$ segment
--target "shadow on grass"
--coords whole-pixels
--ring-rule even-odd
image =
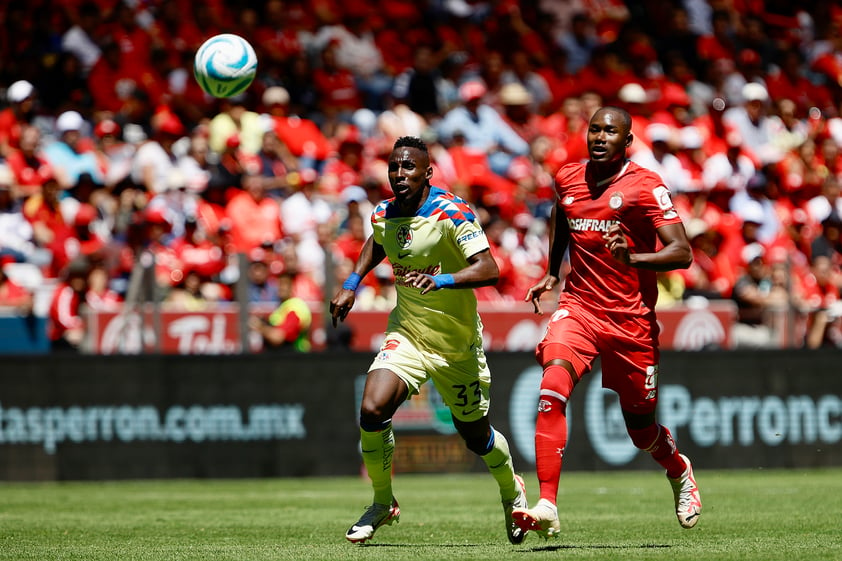
[[[622,550],[627,549],[659,549],[670,548],[673,546],[666,544],[615,545],[598,544],[586,545],[577,545],[566,544],[562,545],[549,545],[541,547],[534,547],[523,550],[512,550],[516,553],[565,550],[610,549]],[[374,543],[365,543],[363,544],[357,544],[357,547],[368,548],[418,548],[420,544]],[[435,548],[467,548],[484,547],[489,544],[435,544]],[[425,544],[425,546],[430,546],[433,544]]]
[[[563,545],[551,545],[540,547],[535,547],[522,551],[523,553],[527,552],[546,551],[589,549],[615,549],[619,550],[628,549],[654,549],[669,548],[673,546],[666,544],[652,544],[630,545],[608,545],[604,544],[578,545],[565,544]]]
[[[363,548],[378,547],[401,548],[412,548],[417,549],[421,547],[450,548],[469,548],[484,547],[489,544],[416,544],[400,543],[402,544],[384,543],[366,543],[356,545]]]

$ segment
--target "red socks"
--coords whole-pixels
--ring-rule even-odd
[[[651,454],[652,458],[664,468],[669,478],[677,478],[685,471],[686,466],[679,454],[670,432],[666,427],[658,424],[653,424],[643,429],[628,429],[629,434],[635,446]]]
[[[540,398],[536,422],[535,445],[537,475],[540,486],[540,497],[556,504],[563,457],[563,451],[568,439],[568,430],[566,416],[566,405],[573,388],[573,382],[570,374],[563,366],[551,365],[545,369],[540,388]]]

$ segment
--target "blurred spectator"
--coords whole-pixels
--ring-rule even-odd
[[[383,111],[386,107],[384,96],[391,90],[393,77],[389,75],[384,65],[383,56],[377,46],[371,24],[374,13],[362,2],[350,2],[345,5],[344,18],[335,24],[323,26],[314,37],[314,47],[335,52],[336,66],[350,72],[355,80],[357,90],[360,94],[362,105],[376,112]]]
[[[776,100],[790,99],[795,105],[795,115],[801,119],[806,118],[811,107],[816,107],[825,110],[833,105],[830,93],[827,88],[810,81],[805,74],[803,53],[796,49],[786,49],[779,53],[776,62],[775,67],[766,78],[766,86],[771,99]]]
[[[277,306],[281,303],[278,296],[277,277],[271,274],[270,268],[265,258],[263,249],[252,250],[249,262],[246,280],[247,286],[247,298],[249,303],[270,303]]]
[[[152,136],[140,144],[135,153],[131,175],[132,181],[146,191],[151,196],[165,191],[172,171],[176,165],[177,156],[174,150],[174,143],[185,134],[185,129],[180,119],[173,113],[167,109],[163,109],[154,115],[151,120]]]
[[[30,124],[35,113],[35,106],[36,92],[34,87],[28,80],[18,80],[10,85],[6,91],[6,99],[9,105],[0,111],[0,158],[8,158],[11,148],[18,148],[22,131],[25,125]]]
[[[777,130],[777,123],[768,114],[770,103],[769,95],[764,85],[754,82],[748,82],[742,88],[741,92],[742,104],[726,110],[723,116],[724,124],[741,136],[745,150],[749,152],[760,164],[774,163],[780,160],[782,156],[774,141]]]
[[[7,257],[0,257],[0,309],[4,308],[13,310],[15,315],[24,317],[32,315],[33,305],[33,296],[31,292],[24,287],[17,283],[7,275],[5,269]]]
[[[259,22],[254,34],[254,42],[260,49],[259,59],[275,66],[282,67],[287,64],[292,56],[297,55],[303,52],[303,46],[298,36],[298,31],[293,24],[289,6],[281,0],[268,0],[263,7],[264,18]]]
[[[811,261],[815,261],[819,257],[826,257],[830,259],[834,267],[838,268],[842,267],[842,215],[833,212],[826,217],[821,223],[821,228],[819,233],[813,241],[811,245]]]
[[[757,215],[760,221],[756,239],[765,245],[771,244],[776,238],[781,229],[781,224],[775,201],[767,195],[776,189],[773,179],[770,179],[764,171],[757,171],[748,181],[745,189],[735,193],[731,199],[729,205],[731,212],[744,218],[749,215],[753,216]],[[759,214],[756,209],[760,210]]]
[[[88,276],[88,288],[85,297],[85,303],[90,310],[97,311],[119,311],[123,302],[122,297],[110,287],[110,276],[109,272],[102,261],[91,261],[91,267]]]
[[[97,209],[89,203],[80,203],[73,218],[73,225],[72,236],[69,241],[68,246],[68,252],[72,258],[79,256],[85,257],[91,260],[104,258],[104,254],[106,249],[106,241],[102,238],[94,231],[93,224],[98,218]]]
[[[324,162],[328,157],[332,149],[328,140],[314,121],[290,112],[290,95],[284,87],[274,86],[266,89],[261,100],[272,121],[278,138],[294,157],[299,161],[293,169],[300,167],[320,170]]]
[[[783,311],[788,300],[788,295],[785,288],[773,285],[770,272],[765,259],[765,251],[760,243],[747,244],[742,253],[742,262],[746,269],[746,273],[739,277],[734,287],[733,296],[738,308],[738,319],[732,329],[731,342],[734,348],[752,348],[757,349],[778,347],[781,343],[783,334],[773,327],[773,313]]]
[[[724,9],[717,9],[712,12],[710,19],[711,23],[710,32],[701,35],[696,43],[696,47],[699,58],[704,61],[709,62],[725,59],[732,61],[736,60],[737,50],[735,39],[735,31],[733,27],[731,14]]]
[[[671,192],[682,192],[689,190],[689,174],[683,167],[681,162],[671,149],[674,142],[672,129],[668,125],[661,123],[651,123],[644,132],[650,148],[641,147],[629,158],[642,166],[658,173]]]
[[[188,190],[186,178],[179,168],[173,167],[169,172],[164,189],[153,194],[146,206],[147,211],[162,213],[170,227],[168,238],[170,240],[185,236],[185,225],[189,217],[193,218],[197,216],[198,197],[194,191]]]
[[[831,215],[842,216],[842,184],[840,184],[840,178],[834,173],[829,173],[823,182],[821,188],[821,193],[808,200],[805,205],[805,209],[810,216],[815,222],[820,223]]]
[[[122,120],[135,121],[148,109],[148,105],[140,94],[140,88],[138,82],[140,73],[139,69],[145,66],[144,58],[148,58],[148,54],[131,56],[121,50],[121,45],[111,38],[101,41],[102,55],[93,66],[87,76],[87,85],[91,93],[92,101],[98,110],[106,111],[112,116]]]
[[[212,161],[218,156],[210,150],[206,129],[198,126],[191,134],[188,148],[185,154],[179,156],[177,160],[177,166],[183,175],[187,186],[193,192],[200,193],[207,189],[210,182]]]
[[[353,73],[339,65],[337,61],[339,46],[339,42],[331,40],[321,50],[321,64],[313,70],[312,81],[317,95],[321,116],[320,128],[329,138],[335,134],[341,123],[350,123],[352,113],[363,106],[362,96]]]
[[[265,350],[275,352],[308,352],[311,347],[309,339],[309,331],[312,320],[312,314],[306,302],[294,294],[294,273],[285,272],[278,276],[277,293],[280,304],[266,319],[253,316],[248,325],[262,337]]]
[[[182,281],[184,276],[181,270],[179,260],[174,250],[170,245],[171,237],[171,225],[162,209],[144,209],[143,216],[145,235],[141,241],[145,242],[145,247],[141,249],[152,257],[154,264],[154,274],[156,289],[161,293],[166,294],[172,286]]]
[[[811,273],[804,281],[804,298],[808,314],[804,346],[809,349],[814,349],[827,346],[834,348],[842,348],[842,301],[840,301],[840,274],[838,266],[834,272],[834,266],[830,258],[820,254],[814,258],[811,268]]]
[[[686,299],[695,296],[711,299],[721,299],[730,297],[736,277],[736,273],[732,272],[732,265],[725,254],[721,252],[722,236],[701,218],[691,218],[685,226],[693,254],[693,261],[690,267],[680,271],[683,281],[683,290],[682,297]]]
[[[353,126],[344,126],[340,130],[335,138],[337,144],[336,151],[325,163],[320,180],[320,192],[332,200],[336,200],[341,192],[350,185],[362,185],[364,174],[367,163],[364,141],[358,129]],[[311,182],[316,180],[315,173]]]
[[[430,45],[421,45],[414,51],[412,67],[404,71],[395,78],[392,95],[396,102],[405,103],[411,110],[420,115],[427,121],[437,120],[442,113],[441,100],[438,87],[441,77],[437,65],[436,55]]]
[[[176,281],[164,298],[164,304],[170,306],[175,310],[196,311],[207,309],[211,304],[224,300],[224,291],[221,286],[204,275],[196,269],[184,267],[184,269],[178,270],[174,280]]]
[[[14,177],[6,165],[0,163],[0,258],[4,261],[9,260],[13,262],[24,262],[30,260],[36,250],[33,241],[33,230],[31,225],[24,216],[21,207],[20,202],[13,199],[11,190]]]
[[[45,179],[41,192],[34,194],[27,199],[23,208],[24,217],[29,221],[33,230],[33,240],[37,247],[47,250],[51,253],[52,258],[51,262],[44,272],[49,277],[56,278],[67,265],[72,257],[68,250],[68,241],[73,237],[72,224],[68,223],[62,213],[60,206],[60,187],[56,178],[51,176]]]
[[[286,196],[288,189],[287,172],[297,170],[298,162],[285,145],[278,137],[270,122],[268,129],[263,133],[261,149],[256,155],[261,174],[266,182],[266,189],[271,196],[278,197]]]
[[[230,139],[237,138],[239,142],[239,150],[245,154],[252,155],[257,154],[261,147],[265,128],[261,121],[259,113],[249,108],[250,104],[247,101],[247,94],[245,93],[234,97],[221,100],[221,110],[210,121],[208,126],[209,134],[209,146],[215,153],[222,153]]]
[[[170,245],[183,271],[194,270],[204,279],[213,279],[222,272],[226,264],[225,254],[220,246],[209,239],[202,225],[193,214],[188,214],[185,218],[183,235],[175,238]]]
[[[43,150],[42,155],[50,165],[63,187],[67,188],[77,183],[81,174],[89,174],[97,184],[103,184],[104,174],[92,150],[93,146],[91,140],[86,131],[90,131],[90,126],[77,111],[66,111],[61,114],[56,121],[55,127],[59,139],[46,145]]]
[[[54,291],[49,309],[48,334],[52,352],[57,353],[79,352],[81,348],[86,332],[86,326],[82,314],[82,310],[88,289],[88,276],[90,272],[90,262],[85,258],[77,258],[69,263],[61,273],[61,280]]]
[[[232,135],[226,142],[222,152],[212,152],[215,156],[213,163],[209,162],[207,167],[208,177],[207,189],[224,192],[226,200],[230,198],[235,191],[239,190],[242,184],[242,180],[249,159],[240,151],[240,141],[238,135]],[[249,168],[249,173],[259,173],[259,165],[255,160]]]
[[[364,228],[365,220],[361,214],[354,212],[348,214],[343,231],[337,236],[334,242],[334,247],[344,260],[345,259],[356,262],[368,236]]]
[[[484,153],[493,172],[503,177],[507,176],[512,159],[517,156],[526,156],[529,151],[529,145],[508,125],[494,108],[482,101],[488,90],[481,81],[469,81],[462,85],[459,90],[463,104],[450,110],[436,126],[437,131],[441,139],[446,145],[452,143],[456,136],[464,136],[464,145],[469,148],[476,149]]]
[[[543,115],[550,109],[552,102],[552,95],[548,84],[544,77],[535,71],[531,54],[525,50],[519,49],[509,55],[509,69],[504,71],[501,79],[504,84],[521,84],[529,94],[529,105],[532,112]]]
[[[512,82],[504,85],[500,90],[499,99],[502,109],[502,114],[505,121],[523,140],[530,143],[542,133],[542,118],[537,114],[533,105],[533,96],[520,82]]]
[[[732,193],[744,190],[750,178],[754,176],[757,168],[755,161],[743,148],[743,140],[740,134],[734,130],[727,134],[727,150],[723,153],[715,153],[706,160],[703,167],[702,180],[704,186],[707,190],[720,189],[726,189]]]
[[[47,177],[52,177],[53,173],[41,149],[41,132],[36,126],[24,125],[21,130],[18,149],[11,149],[7,159],[7,163],[14,176],[12,195],[15,199],[22,199],[41,192],[41,188]]]
[[[273,243],[282,238],[283,230],[279,201],[267,196],[265,185],[265,180],[256,169],[246,171],[242,176],[242,189],[234,195],[226,205],[226,217],[230,225],[230,233],[234,251],[248,253],[265,242]]]
[[[98,28],[102,20],[100,8],[97,3],[92,2],[83,2],[79,5],[74,17],[71,17],[72,25],[61,37],[61,49],[72,53],[82,62],[82,71],[86,76],[102,54],[96,40]]]
[[[820,194],[827,173],[826,169],[820,161],[815,141],[808,137],[803,143],[786,153],[781,161],[776,164],[776,171],[781,183],[781,188],[783,192],[794,205],[800,207],[807,201]]]
[[[557,38],[559,46],[567,53],[567,71],[572,74],[577,73],[590,62],[594,50],[602,44],[596,32],[592,18],[585,11],[574,14],[570,22],[570,29]]]
[[[112,119],[106,118],[97,123],[93,130],[95,143],[94,150],[98,165],[104,172],[103,182],[107,187],[112,188],[129,176],[131,172],[132,162],[135,152],[135,146],[125,141],[122,136],[122,130],[119,124]]]

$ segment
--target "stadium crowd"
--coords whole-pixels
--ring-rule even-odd
[[[842,5],[836,2],[756,2],[748,0],[688,0],[625,2],[618,0],[388,0],[146,1],[10,0],[0,10],[6,31],[0,39],[0,84],[4,89],[0,126],[0,303],[28,314],[35,286],[53,283],[51,339],[77,345],[82,324],[77,307],[108,309],[128,298],[131,273],[143,255],[154,256],[154,275],[162,302],[194,309],[235,298],[232,287],[241,274],[236,255],[248,258],[249,301],[279,304],[278,278],[292,279],[292,294],[305,301],[321,301],[347,275],[370,231],[368,216],[375,203],[390,196],[385,160],[399,135],[418,135],[428,143],[434,162],[434,183],[468,200],[480,214],[501,272],[499,285],[477,290],[481,302],[517,302],[546,269],[546,220],[553,202],[552,179],[560,165],[586,159],[585,131],[592,112],[607,103],[628,109],[634,119],[631,159],[660,173],[681,213],[695,253],[692,268],[662,275],[660,307],[693,298],[734,299],[739,309],[738,341],[758,348],[775,344],[768,310],[786,310],[797,315],[799,347],[842,346],[839,297],[842,286],[842,150]],[[226,31],[249,39],[259,56],[258,76],[245,95],[214,100],[201,91],[192,76],[192,55],[205,39]],[[388,310],[395,299],[390,267],[382,265],[362,286],[357,307]]]

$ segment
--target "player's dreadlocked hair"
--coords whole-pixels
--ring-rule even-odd
[[[397,139],[393,147],[395,149],[402,147],[408,147],[415,148],[421,151],[425,154],[428,154],[428,148],[425,142],[418,137],[412,136],[402,136]]]

